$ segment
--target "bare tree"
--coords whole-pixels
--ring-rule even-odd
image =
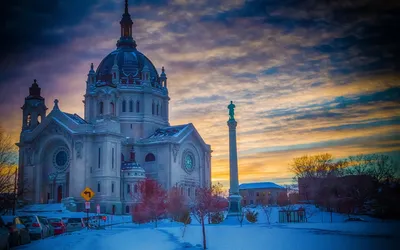
[[[395,163],[391,157],[387,155],[381,154],[372,154],[368,155],[360,154],[361,155],[349,156],[348,159],[348,166],[345,172],[348,175],[368,175],[373,177],[377,181],[381,183],[386,181],[390,181],[394,180],[396,176],[399,172],[399,165]]]
[[[359,155],[351,156],[348,157],[348,162],[349,166],[346,168],[345,173],[348,175],[370,175],[371,173],[371,167],[373,164],[373,160],[372,155],[368,155],[360,154]]]
[[[337,176],[343,174],[343,169],[348,164],[344,161],[339,161],[335,162],[333,156],[327,153],[326,154],[322,154],[310,156],[307,155],[293,159],[293,162],[289,166],[289,170],[295,174],[295,181],[299,178],[321,178],[325,177],[329,175],[333,175]]]
[[[241,206],[239,209],[239,212],[237,213],[237,217],[241,227],[242,227],[245,215],[245,208]]]
[[[272,209],[273,209],[272,207],[267,205],[263,205],[262,208],[266,216],[267,222],[269,224],[271,224],[270,218],[271,220]]]
[[[0,213],[4,214],[11,209],[15,210],[16,203],[20,193],[24,190],[18,190],[17,173],[18,175],[17,160],[18,158],[16,148],[12,142],[11,138],[8,134],[7,135],[1,127],[0,130]]]
[[[239,209],[239,212],[237,213],[237,217],[241,227],[242,227],[246,211],[245,204],[244,206],[244,201],[243,198],[241,201],[241,205]]]

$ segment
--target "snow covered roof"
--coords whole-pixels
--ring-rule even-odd
[[[272,182],[257,182],[255,183],[244,183],[239,185],[239,189],[241,190],[248,189],[283,189],[285,188]]]
[[[146,138],[138,140],[137,143],[151,143],[169,141],[173,141],[174,139],[178,139],[181,134],[182,136],[183,131],[190,126],[190,124],[186,124],[184,125],[170,126],[157,129],[152,135]]]
[[[123,162],[121,165],[121,170],[136,169],[142,169],[140,165],[141,164],[139,164],[135,162]]]
[[[170,137],[177,137],[179,134],[188,124],[183,125],[171,126],[168,127],[157,129],[154,134],[149,137],[149,138],[153,138]]]
[[[64,114],[75,122],[79,124],[87,124],[88,122],[86,121],[78,115],[75,113],[76,114],[72,114],[64,112],[63,112]]]

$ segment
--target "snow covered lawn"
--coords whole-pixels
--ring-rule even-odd
[[[21,246],[15,249],[44,250],[50,249],[65,250],[86,250],[90,249],[103,250],[115,249],[122,250],[142,249],[151,250],[175,250],[180,248],[180,244],[175,242],[171,241],[169,235],[156,229],[148,227],[139,227],[131,223],[127,224],[110,227],[105,230],[85,230],[64,235],[55,236],[42,240],[34,241],[28,245]]]
[[[300,249],[317,250],[321,249],[328,250],[336,250],[359,249],[366,250],[381,249],[390,250],[394,245],[396,232],[389,228],[387,223],[382,224],[357,222],[352,225],[348,223],[335,224],[325,223],[311,223],[283,225],[279,224],[268,225],[264,224],[247,224],[242,227],[235,225],[206,225],[208,250],[223,250],[227,249],[236,250],[264,250],[268,249],[283,250],[295,250]],[[111,249],[126,250],[130,249],[163,250],[199,249],[198,245],[202,244],[201,225],[189,225],[186,229],[184,238],[182,237],[183,227],[174,223],[161,223],[161,227],[154,229],[152,224],[139,226],[131,223],[127,223],[102,230],[84,230],[67,235],[61,235],[33,242],[29,245],[22,246],[17,249],[43,250],[47,249],[74,250],[92,249],[103,250]]]
[[[310,223],[311,224],[283,225],[276,224],[270,226],[257,224],[253,225],[243,225],[243,227],[231,225],[208,225],[206,228],[208,249],[213,250],[223,250],[227,249],[244,250],[263,250],[270,249],[281,250],[313,249],[335,250],[358,249],[367,250],[378,249],[385,249],[389,250],[394,244],[395,236],[386,229],[386,235],[375,231],[373,235],[368,234],[365,229],[367,225],[353,225],[350,233],[341,230],[348,227],[341,225],[337,225],[330,231],[328,223],[321,225]],[[181,228],[174,227],[164,228],[159,228],[177,237],[182,242],[187,242],[193,245],[202,244],[201,228],[198,224],[188,227],[183,238]],[[372,231],[376,225],[370,225],[369,231]],[[365,228],[359,232],[356,228],[361,226]],[[387,226],[381,225],[381,229]]]
[[[343,222],[348,216],[340,214],[333,214],[333,223],[329,223],[331,214],[317,210],[307,223],[294,223],[278,224],[278,208],[274,208],[271,215],[270,224],[268,224],[264,212],[259,210],[259,221],[254,224],[245,222],[241,228],[236,218],[231,217],[219,225],[206,225],[207,245],[209,250],[266,250],[270,249],[279,250],[296,250],[300,249],[315,250],[387,250],[394,249],[395,243],[400,239],[399,222],[384,222],[371,218],[365,217],[366,222]],[[182,237],[184,228],[181,224],[165,220],[158,223],[159,227],[154,230],[154,224],[138,225],[132,224],[130,216],[115,216],[112,222],[126,222],[123,224],[114,226],[101,230],[84,230],[70,234],[61,235],[33,242],[31,244],[19,247],[16,249],[39,250],[53,249],[66,250],[86,250],[90,249],[103,250],[113,249],[120,250],[162,250],[201,249],[202,241],[201,227],[195,219],[186,228],[184,236]],[[64,212],[59,214],[52,212],[47,216],[59,216],[63,215],[76,216],[80,213],[68,213]]]

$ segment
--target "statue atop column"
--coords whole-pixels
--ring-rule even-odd
[[[235,106],[232,101],[231,101],[229,105],[227,107],[229,110],[229,120],[235,120],[234,116],[234,112]]]

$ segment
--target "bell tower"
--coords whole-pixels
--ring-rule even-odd
[[[23,115],[22,121],[23,121],[22,127],[22,131],[32,130],[40,124],[42,120],[46,115],[47,108],[45,105],[45,99],[41,95],[41,89],[37,83],[37,80],[35,79],[32,85],[29,89],[29,96],[26,97],[24,105],[21,107]]]

